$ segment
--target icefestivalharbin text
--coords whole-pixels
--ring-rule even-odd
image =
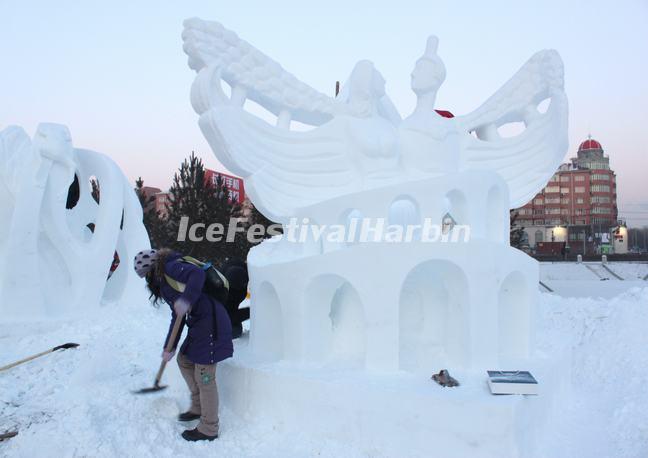
[[[218,23],[189,18],[183,31],[184,49],[196,74],[190,100],[199,117],[199,126],[217,157],[229,170],[243,177],[250,200],[269,219],[283,224],[283,233],[292,219],[307,220],[317,228],[350,227],[355,220],[383,220],[404,230],[429,218],[452,234],[469,225],[471,237],[464,243],[426,243],[421,239],[408,243],[352,243],[310,233],[298,243],[264,241],[248,253],[251,301],[250,341],[235,362],[222,364],[224,403],[238,414],[266,415],[300,428],[295,419],[309,418],[309,427],[322,437],[350,436],[374,450],[397,456],[405,449],[414,456],[430,456],[440,449],[444,456],[518,456],[516,444],[529,443],[539,427],[524,431],[517,425],[537,423],[537,409],[551,409],[552,389],[548,384],[536,405],[502,405],[476,394],[477,402],[466,401],[462,394],[449,398],[427,390],[388,391],[354,376],[322,380],[317,368],[349,370],[371,377],[406,372],[427,377],[443,368],[471,374],[544,364],[532,348],[531,323],[538,297],[538,262],[509,245],[509,209],[523,205],[545,185],[560,163],[567,149],[567,99],[563,89],[563,65],[557,51],[536,52],[507,83],[474,112],[453,118],[441,117],[435,110],[436,93],[446,77],[445,66],[437,54],[438,40],[431,36],[411,75],[411,88],[418,98],[415,110],[403,119],[385,92],[385,80],[370,61],[358,61],[337,98],[328,97],[300,81],[267,56]],[[277,118],[269,123],[246,110],[246,99],[256,103]],[[507,124],[521,122],[525,130],[512,137],[502,136]],[[434,441],[419,440],[442,423]],[[496,424],[497,433],[483,434],[483,424]],[[455,419],[473,419],[479,428]],[[385,411],[389,412],[389,432],[385,428]],[[243,383],[247,388],[244,397],[237,390]],[[363,419],[340,423],[340,418]],[[394,424],[404,427],[394,435]],[[306,412],[319,412],[315,419]]]
[[[376,243],[380,242],[397,243],[409,243],[421,241],[429,243],[440,242],[449,243],[468,242],[470,238],[470,225],[456,226],[449,221],[442,224],[436,224],[436,220],[425,218],[422,225],[416,224],[401,225],[397,224],[390,224],[386,218],[379,218],[375,220],[368,218],[354,219],[347,225],[313,225],[307,217],[301,220],[292,217],[286,226],[279,224],[272,224],[267,227],[261,224],[254,224],[246,228],[246,220],[242,218],[231,218],[227,226],[220,223],[211,224],[196,222],[191,223],[189,217],[182,216],[178,228],[177,241],[201,242],[205,240],[209,242],[219,242],[223,240],[229,243],[235,242],[237,233],[245,232],[247,241],[254,244],[259,243],[267,239],[267,243],[277,243],[283,240],[293,243],[305,243],[310,237],[316,242],[324,240],[330,243]]]

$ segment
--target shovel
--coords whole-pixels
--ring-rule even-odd
[[[7,370],[24,363],[40,357],[59,350],[62,350],[79,347],[79,344],[73,343],[67,343],[62,345],[57,346],[50,349],[23,359],[8,365],[0,367],[0,372]]]
[[[153,386],[151,387],[144,388],[134,392],[136,394],[143,394],[157,392],[166,389],[168,385],[160,385],[161,378],[165,369],[167,362],[162,360],[161,364],[156,376]],[[175,343],[178,333],[181,333],[181,329],[184,323],[184,319],[177,317],[174,324],[171,334],[169,337],[167,345],[165,349],[166,352],[171,352]]]

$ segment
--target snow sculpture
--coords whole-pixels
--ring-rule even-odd
[[[250,342],[237,346],[237,358],[220,369],[225,402],[242,415],[271,416],[273,422],[314,429],[322,436],[361,442],[388,455],[430,456],[440,450],[444,456],[520,456],[531,456],[529,442],[538,429],[519,427],[537,423],[536,408],[549,408],[548,393],[541,404],[503,403],[487,396],[482,376],[487,368],[529,367],[544,374],[532,352],[531,325],[538,288],[538,263],[509,245],[509,209],[524,204],[544,185],[560,163],[567,149],[567,108],[561,59],[555,51],[539,51],[498,91],[473,113],[449,119],[434,111],[435,96],[447,73],[437,53],[438,39],[431,37],[410,78],[417,100],[416,110],[403,120],[385,92],[385,81],[370,61],[358,61],[338,97],[332,99],[302,83],[275,62],[216,22],[188,19],[182,36],[190,67],[198,72],[190,96],[202,131],[219,160],[234,173],[244,177],[250,198],[263,214],[290,229],[292,217],[323,229],[321,238],[313,232],[298,243],[284,239],[263,242],[248,255],[252,304]],[[420,230],[411,243],[357,242],[328,238],[332,225],[348,226],[381,219],[401,229],[433,220],[450,240],[468,225],[471,238],[461,243],[429,242]],[[460,373],[464,390],[450,398],[419,384],[441,368]],[[274,126],[244,109],[248,99],[277,117]],[[504,136],[509,123],[523,124],[525,130],[513,136]],[[311,126],[311,130],[291,130],[292,120]],[[223,81],[231,87],[227,96]]]
[[[148,236],[142,222],[141,206],[130,184],[116,164],[104,154],[73,147],[67,126],[43,123],[39,125],[32,141],[21,127],[12,126],[0,131],[0,189],[5,197],[1,200],[0,209],[4,223],[0,237],[0,309],[3,315],[21,318],[58,315],[70,312],[77,313],[97,303],[117,301],[127,288],[134,287],[131,263],[136,251],[149,246]],[[90,179],[97,180],[100,192],[98,202],[93,198]]]
[[[199,125],[221,163],[244,178],[253,203],[269,218],[286,224],[292,216],[322,225],[344,224],[351,218],[388,218],[391,224],[419,224],[429,216],[440,224],[445,217],[454,224],[470,225],[471,237],[469,243],[451,244],[418,242],[403,244],[376,243],[369,246],[354,246],[311,239],[297,247],[284,242],[262,244],[249,255],[254,301],[264,305],[253,308],[251,349],[272,358],[301,361],[351,359],[361,366],[386,370],[404,368],[429,372],[435,367],[469,367],[498,364],[505,359],[528,357],[530,316],[538,278],[536,262],[508,245],[508,209],[524,204],[546,183],[564,156],[567,145],[567,102],[563,87],[562,61],[556,51],[542,51],[534,55],[504,86],[472,114],[448,119],[433,110],[437,91],[445,78],[446,70],[437,53],[438,39],[429,37],[424,55],[417,61],[410,81],[418,100],[414,112],[403,121],[384,90],[385,81],[370,61],[358,61],[338,98],[327,97],[297,80],[277,63],[217,23],[192,19],[185,21],[184,44],[190,67],[198,72],[190,98],[200,118]],[[278,117],[275,127],[243,109],[245,99],[251,99]],[[497,129],[512,122],[524,122],[524,132],[509,138],[500,136]],[[291,119],[314,127],[307,132],[290,130]],[[229,83],[232,96],[225,95],[221,82]],[[543,114],[538,107],[549,98],[549,106]],[[335,356],[344,345],[348,354]]]

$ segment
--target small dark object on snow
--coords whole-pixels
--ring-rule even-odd
[[[185,430],[182,434],[183,438],[188,441],[201,441],[203,440],[212,441],[218,437],[218,435],[213,436],[209,436],[202,433],[195,428],[191,430]]]
[[[157,392],[163,390],[167,388],[167,385],[164,385],[154,384],[154,386],[146,388],[141,389],[133,392],[135,394],[143,394]]]
[[[61,345],[60,345],[53,348],[52,351],[58,351],[56,350],[66,349],[75,348],[79,346],[79,344],[75,343],[66,343]]]
[[[178,415],[178,421],[182,422],[186,422],[195,420],[200,419],[201,415],[188,411],[189,412],[185,412]]]
[[[0,435],[0,442],[14,437],[18,435],[18,431],[12,431],[10,432],[1,433]]]
[[[432,376],[432,379],[440,385],[444,387],[455,387],[460,385],[458,381],[450,375],[447,370],[443,369],[439,373]]]

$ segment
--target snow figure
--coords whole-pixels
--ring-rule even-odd
[[[290,422],[295,397],[304,393],[309,411],[331,410],[322,399],[334,399],[332,411],[365,421],[356,430],[346,422],[336,433],[356,435],[370,444],[398,434],[381,430],[385,414],[370,402],[388,395],[376,390],[376,380],[333,387],[318,379],[317,369],[332,368],[363,374],[408,374],[419,378],[445,368],[465,374],[482,374],[485,369],[533,365],[531,326],[538,289],[538,262],[509,246],[509,209],[523,205],[542,188],[560,163],[567,148],[567,100],[563,88],[563,66],[557,51],[539,51],[498,91],[473,113],[456,117],[441,116],[434,107],[437,92],[447,73],[437,53],[438,39],[430,36],[423,56],[417,61],[410,80],[418,101],[414,112],[403,120],[385,92],[385,81],[370,61],[358,61],[338,98],[331,98],[302,83],[271,59],[218,23],[189,18],[182,36],[190,67],[198,72],[190,96],[202,131],[219,160],[233,172],[243,177],[252,202],[265,216],[284,225],[284,233],[291,231],[292,217],[318,227],[322,233],[310,232],[298,242],[269,240],[250,251],[249,259],[252,312],[249,346],[241,348],[231,376],[251,377],[245,399],[233,390],[233,408],[242,412],[274,410],[281,404],[282,421]],[[468,434],[447,432],[472,430],[468,423],[489,422],[500,414],[468,408],[470,420],[447,428],[444,439],[453,449],[443,456],[478,456],[469,442],[484,443],[485,456],[511,452],[508,447],[520,437],[501,439],[476,437],[482,426]],[[382,240],[364,244],[333,236],[331,227],[364,225],[369,220],[368,232],[378,232],[381,220],[391,228],[425,227],[431,220],[444,236],[431,241],[423,229],[407,244]],[[435,423],[455,407],[447,399],[421,398],[400,392],[401,401],[416,410],[416,420],[399,406],[390,411],[390,424],[402,422],[404,430],[420,421],[431,434]],[[274,126],[244,109],[246,99],[255,102],[278,118]],[[285,366],[313,372],[285,390],[275,388],[296,374]],[[430,457],[430,445],[404,439],[408,448]],[[255,361],[275,362],[275,382]],[[510,123],[522,124],[523,131],[513,136],[504,136]],[[322,434],[333,433],[325,415],[318,425]],[[259,400],[264,388],[283,400]],[[448,243],[469,228],[470,237],[459,243]],[[292,130],[291,120],[311,126],[310,130]],[[502,422],[515,422],[513,414],[502,411]],[[227,96],[222,81],[231,87]]]
[[[0,205],[1,218],[6,222],[0,230],[0,309],[4,317],[28,318],[75,313],[99,304],[118,300],[128,286],[133,276],[130,264],[136,251],[149,245],[148,236],[142,222],[142,210],[134,191],[117,165],[105,155],[93,151],[74,148],[67,126],[43,123],[39,125],[32,141],[21,127],[12,126],[0,131],[0,188],[4,196]],[[95,183],[94,196],[91,181]]]

